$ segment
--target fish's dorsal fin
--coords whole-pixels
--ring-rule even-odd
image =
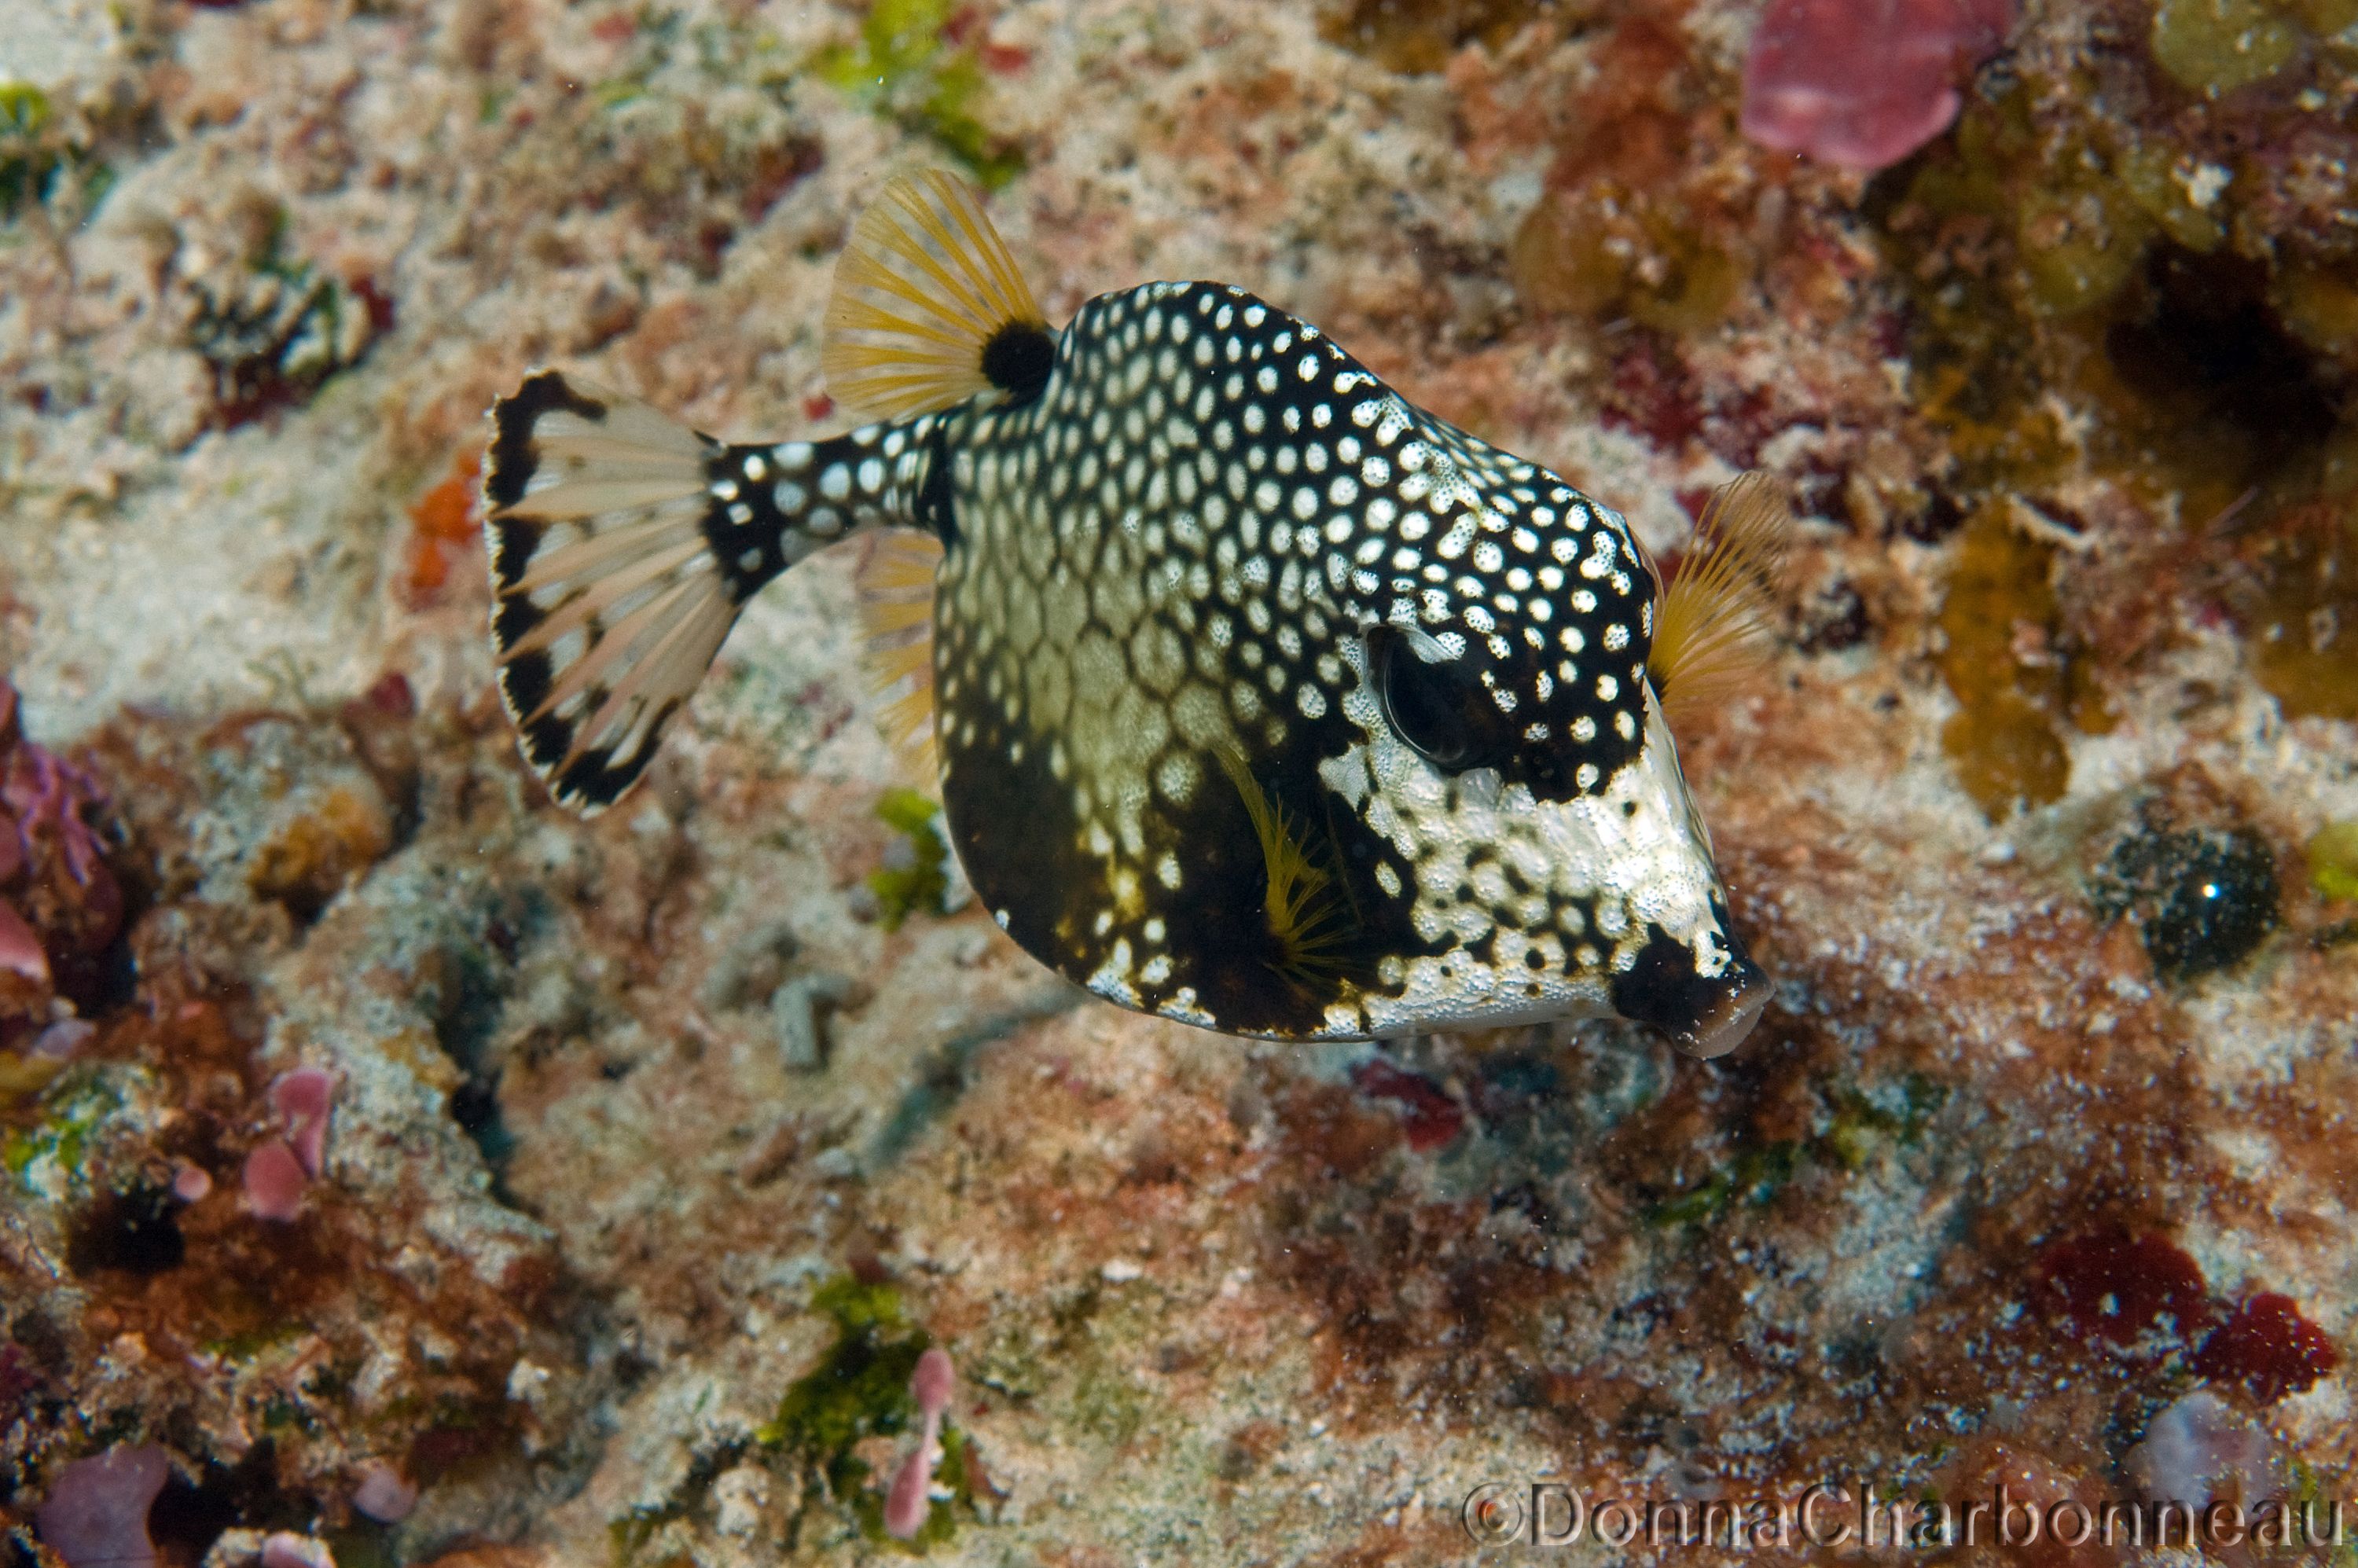
[[[1789,502],[1767,474],[1757,470],[1742,475],[1716,492],[1704,510],[1689,551],[1657,604],[1649,676],[1667,718],[1688,716],[1741,687],[1765,663],[1774,633],[1775,592],[1782,571],[1791,524]]]
[[[895,178],[857,221],[835,272],[822,348],[822,370],[831,395],[860,417],[894,418],[943,410],[992,387],[1017,394],[1037,390],[1054,362],[1054,341],[1038,306],[971,186],[945,171],[926,170]]]
[[[939,790],[935,727],[932,612],[935,578],[945,551],[933,535],[893,528],[871,536],[854,576],[864,637],[860,659],[872,696],[882,702],[875,719],[894,756],[906,760],[922,790],[930,795]]]
[[[1270,798],[1234,742],[1217,747],[1219,762],[1243,801],[1261,849],[1266,875],[1264,911],[1269,934],[1276,949],[1271,967],[1282,975],[1297,981],[1339,967],[1342,946],[1350,934],[1347,905],[1331,872],[1310,858],[1304,835],[1287,816],[1282,805]]]

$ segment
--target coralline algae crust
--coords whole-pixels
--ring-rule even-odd
[[[1789,1498],[1830,1473],[1906,1493],[2129,1497],[2198,1438],[2351,1498],[2353,904],[2353,458],[2352,59],[2341,2],[2043,6],[1979,72],[1957,61],[1955,124],[1871,177],[1753,145],[1743,135],[1744,7],[1412,4],[1282,12],[1234,0],[1066,0],[1036,7],[254,4],[59,11],[70,35],[1,106],[1,643],[27,744],[93,781],[81,814],[122,908],[46,850],[0,888],[33,935],[0,977],[0,1530],[18,1557],[76,1466],[157,1450],[170,1466],[147,1532],[164,1563],[317,1541],[342,1563],[738,1564],[870,1559],[907,1425],[900,1361],[839,1409],[827,1379],[860,1357],[947,1348],[960,1380],[921,1546],[946,1561],[1458,1562],[1475,1486],[1559,1475],[1597,1498]],[[467,484],[485,405],[532,362],[562,362],[730,436],[833,428],[816,363],[829,266],[850,217],[888,170],[946,161],[1001,180],[991,204],[1053,312],[1148,276],[1232,278],[1302,313],[1440,414],[1563,470],[1674,559],[1713,485],[1765,466],[1797,499],[1788,626],[1768,678],[1680,738],[1743,927],[1779,987],[1756,1038],[1708,1065],[1619,1024],[1307,1052],[1226,1040],[1088,1003],[929,884],[903,775],[864,718],[847,557],[800,568],[753,608],[640,796],[585,827],[536,796],[491,697]],[[296,1134],[271,1086],[306,1068],[335,1076],[323,1155],[284,1218],[255,1213],[247,1162]],[[897,1314],[863,1342],[844,1314],[855,1297]]]

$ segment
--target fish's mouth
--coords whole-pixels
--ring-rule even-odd
[[[1706,1059],[1725,1055],[1749,1036],[1773,990],[1768,978],[1731,936],[1709,977],[1699,972],[1693,950],[1658,931],[1640,952],[1637,963],[1612,982],[1613,1010],[1623,1017],[1659,1029],[1689,1054]]]
[[[1687,1032],[1673,1032],[1673,1038],[1681,1047],[1700,1059],[1716,1058],[1732,1051],[1750,1034],[1769,998],[1771,989],[1764,974],[1747,961],[1742,965],[1743,977],[1736,989],[1730,990]]]

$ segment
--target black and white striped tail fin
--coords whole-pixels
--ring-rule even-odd
[[[669,719],[695,690],[746,600],[790,565],[856,526],[888,519],[899,488],[875,460],[882,435],[872,429],[817,443],[725,447],[647,406],[555,372],[538,372],[490,411],[493,428],[484,487],[493,603],[492,627],[500,688],[527,760],[560,803],[589,816],[615,802],[644,772]]]

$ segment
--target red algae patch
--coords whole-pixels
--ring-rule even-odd
[[[1405,1072],[1381,1060],[1372,1060],[1353,1069],[1352,1082],[1364,1095],[1393,1101],[1401,1108],[1402,1128],[1409,1149],[1425,1153],[1444,1147],[1455,1139],[1466,1122],[1465,1113],[1440,1086],[1422,1075]]]
[[[2217,1381],[2241,1383],[2264,1405],[2308,1390],[2337,1368],[2342,1358],[2340,1350],[2321,1329],[2305,1318],[2289,1296],[2263,1292],[2242,1302],[2198,1348],[2191,1364],[2196,1371]]]
[[[467,448],[453,460],[449,473],[427,490],[408,510],[412,531],[403,547],[396,589],[408,606],[421,609],[437,602],[458,573],[471,573],[475,566],[475,545],[481,533],[478,509],[481,452]]]
[[[2040,1253],[2038,1276],[2040,1304],[2068,1333],[2132,1351],[2154,1336],[2193,1340],[2210,1325],[2214,1311],[2201,1271],[2191,1257],[2161,1237],[2111,1230],[2053,1243]]]

